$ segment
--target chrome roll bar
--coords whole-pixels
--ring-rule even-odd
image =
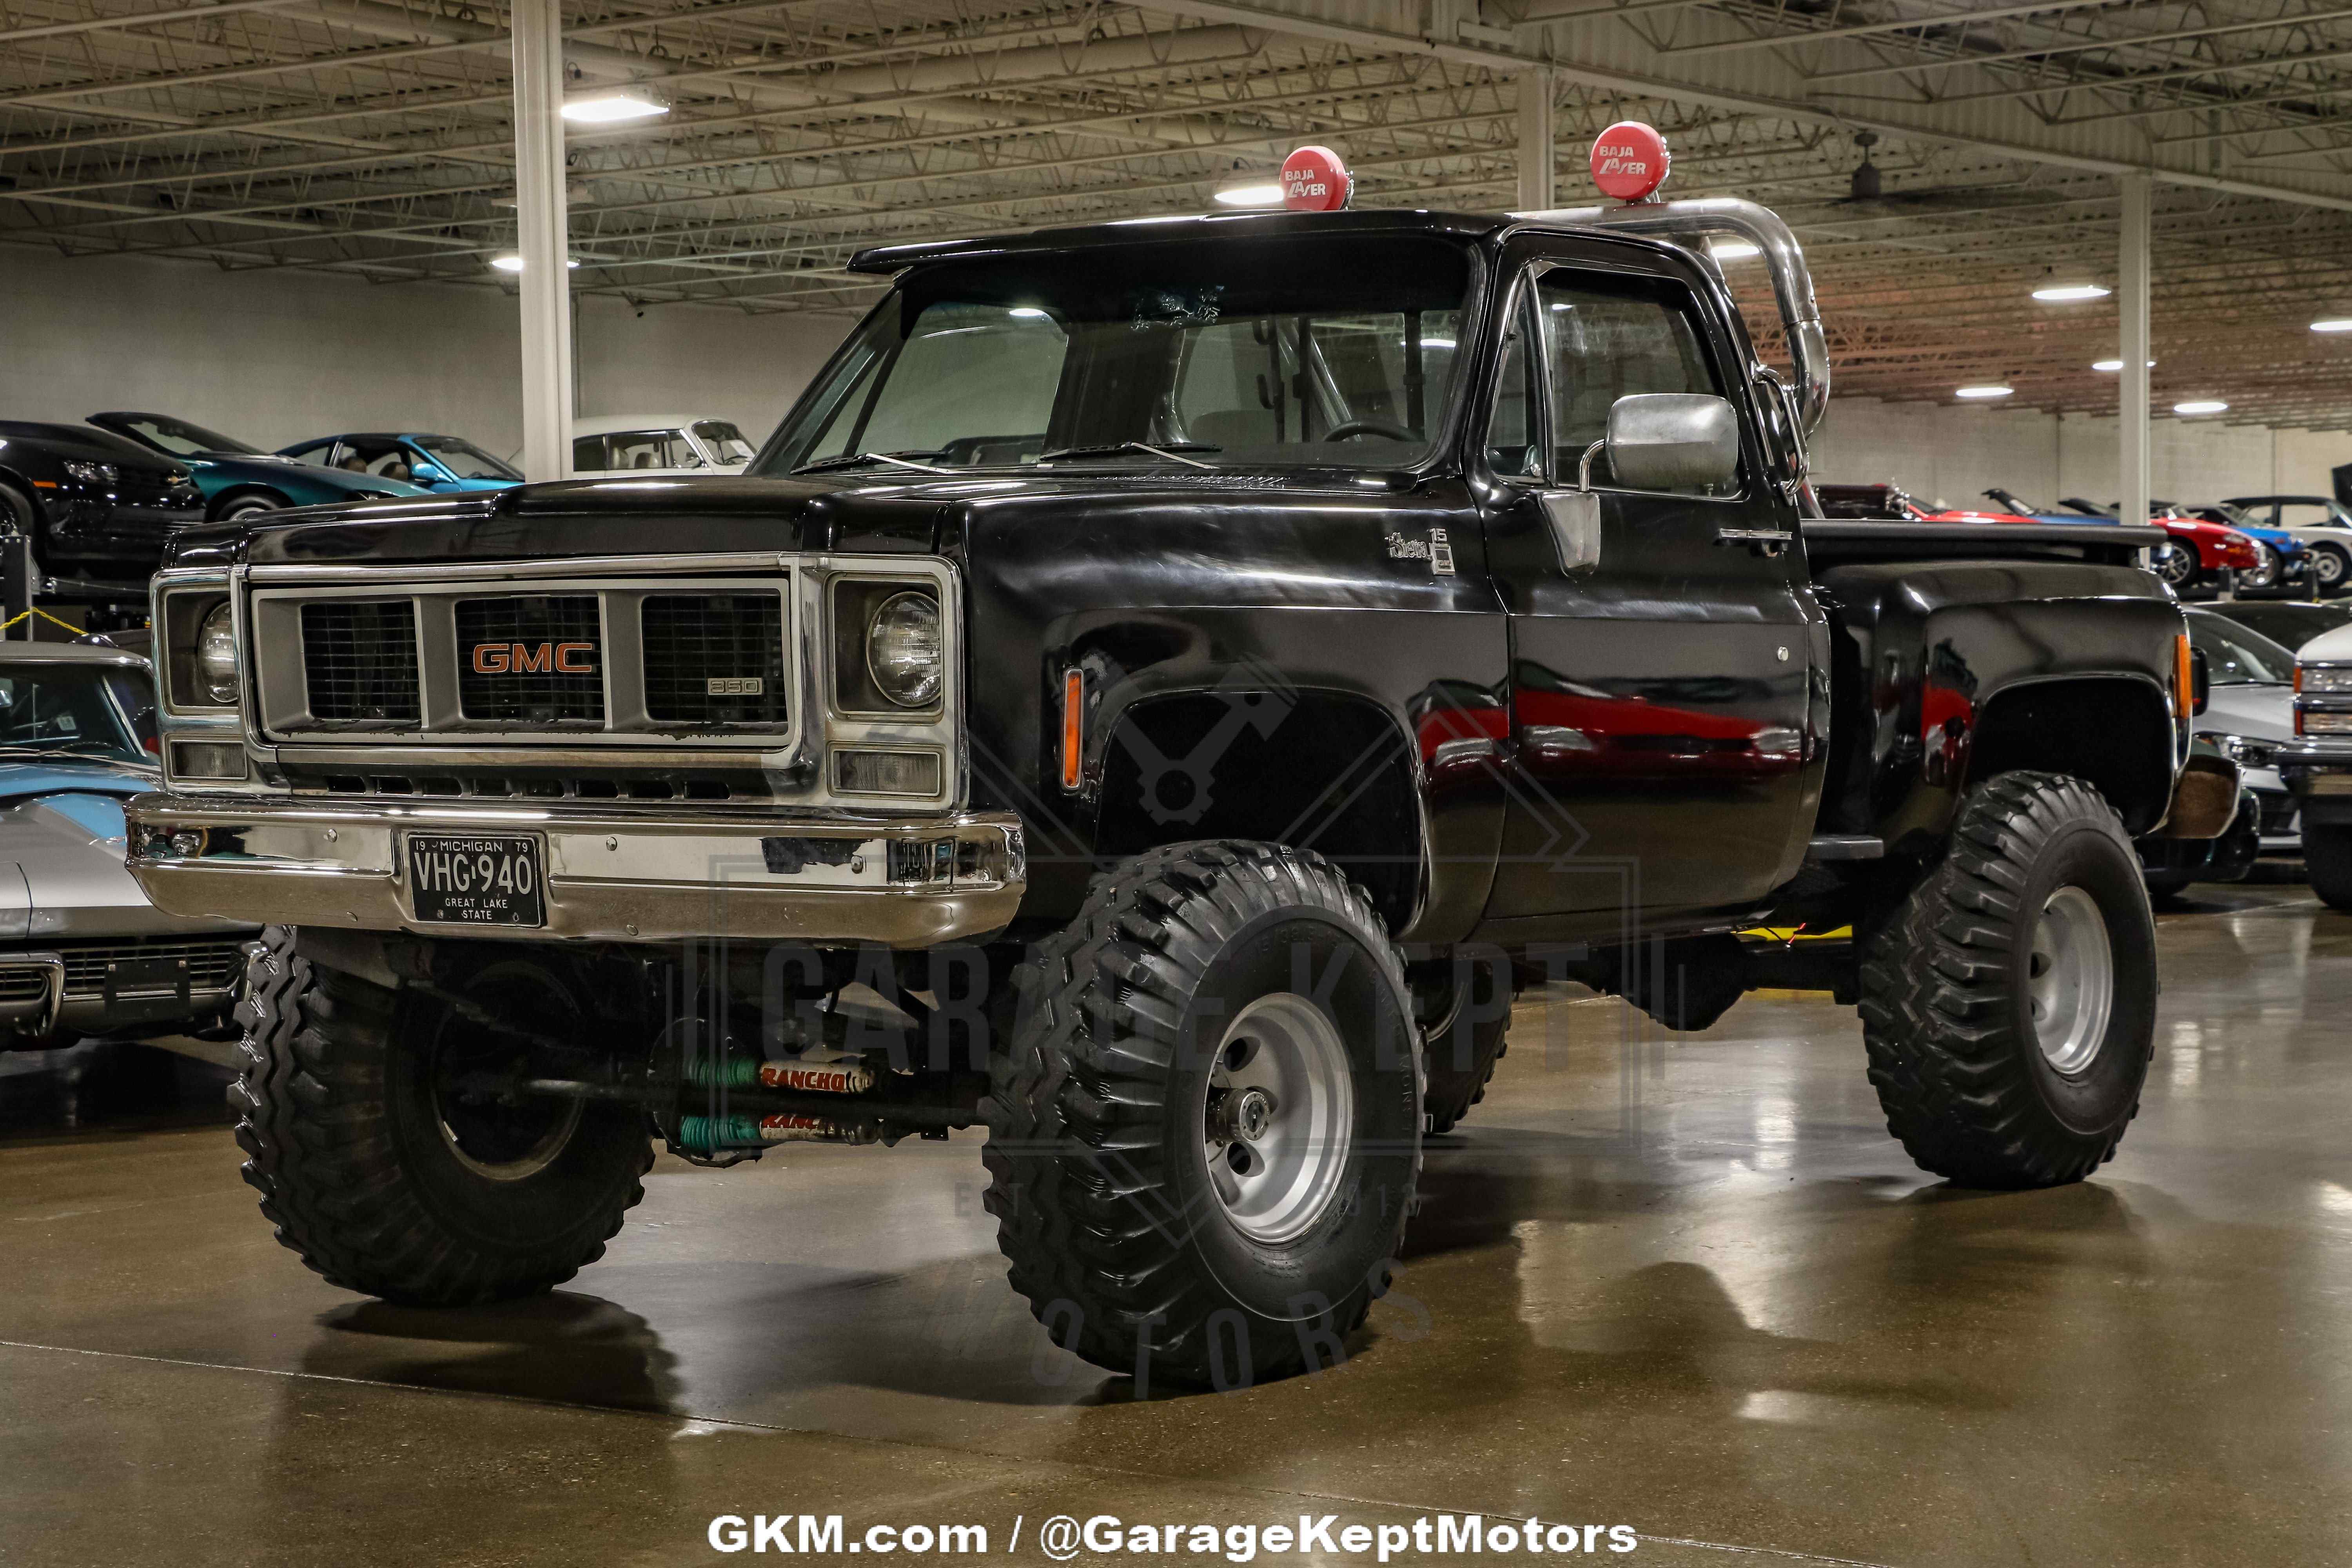
[[[1827,344],[1810,273],[1800,246],[1785,221],[1767,207],[1740,198],[1717,197],[1527,212],[1511,215],[1523,221],[1549,225],[1609,227],[1675,240],[1699,242],[1709,233],[1733,234],[1756,245],[1767,264],[1794,363],[1800,415],[1806,434],[1815,430],[1826,410],[1831,388],[1831,372]]]

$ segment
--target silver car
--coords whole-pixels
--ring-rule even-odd
[[[152,907],[125,868],[124,798],[157,787],[159,773],[146,738],[152,736],[154,682],[147,660],[120,648],[77,644],[0,642],[0,1049],[46,1048],[89,1037],[126,1037],[204,1031],[224,1023],[242,979],[245,944],[258,933],[250,924],[166,914]]]
[[[2260,804],[2260,847],[2266,851],[2300,851],[2295,800],[2277,770],[2276,749],[2294,737],[2294,687],[2295,654],[2249,626],[2208,610],[2189,607],[2186,612],[2192,645],[2205,655],[2210,685],[2208,707],[2195,729],[2241,766],[2242,782]]]

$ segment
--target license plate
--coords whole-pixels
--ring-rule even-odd
[[[537,927],[544,924],[539,840],[530,837],[472,837],[411,835],[405,840],[409,889],[415,917],[418,921],[478,926]]]

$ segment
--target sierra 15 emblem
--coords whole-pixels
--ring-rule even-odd
[[[533,646],[519,643],[485,643],[474,645],[471,654],[471,667],[475,673],[487,675],[550,673],[594,674],[595,646],[593,642],[576,641],[557,643],[544,642]]]

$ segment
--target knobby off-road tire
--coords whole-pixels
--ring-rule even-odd
[[[428,997],[390,990],[305,956],[293,929],[271,926],[248,966],[242,1075],[231,1090],[247,1181],[258,1190],[279,1240],[332,1284],[415,1306],[461,1306],[546,1292],[600,1258],[626,1210],[640,1201],[652,1152],[641,1112],[613,1102],[527,1100],[514,1111],[461,1105],[436,1092],[435,1064],[497,1054],[501,1047]],[[526,1000],[551,985],[535,964],[494,962],[478,970],[468,989],[504,987]],[[562,997],[546,994],[530,1022],[548,1029],[565,1023]]]
[[[1871,1078],[1893,1132],[1920,1167],[1964,1184],[2007,1189],[2078,1181],[2112,1155],[2137,1108],[2151,1055],[2158,986],[2153,924],[2138,864],[2116,814],[2090,785],[2069,776],[2020,771],[1998,775],[1969,793],[1946,854],[1869,940],[1863,967],[1861,1005]],[[2103,964],[2109,980],[2101,1017],[2091,984]]]
[[[1389,1284],[1422,1162],[1420,1058],[1401,959],[1366,895],[1319,856],[1265,843],[1211,841],[1172,846],[1133,858],[1097,881],[1076,919],[1021,968],[1020,1022],[992,1064],[986,1197],[1015,1287],[1056,1342],[1099,1366],[1171,1383],[1228,1388],[1342,1359],[1341,1342]],[[1210,1141],[1260,1082],[1275,1096],[1268,1126],[1255,1140]],[[1293,1196],[1273,1209],[1250,1207],[1283,1192]]]
[[[1457,953],[1416,968],[1414,995],[1423,1036],[1425,1132],[1433,1135],[1448,1133],[1483,1098],[1500,1058],[1506,1053],[1512,997],[1512,977],[1506,959]]]
[[[2305,865],[2314,891],[2330,908],[2352,911],[2352,823],[2305,824],[2301,832]]]

